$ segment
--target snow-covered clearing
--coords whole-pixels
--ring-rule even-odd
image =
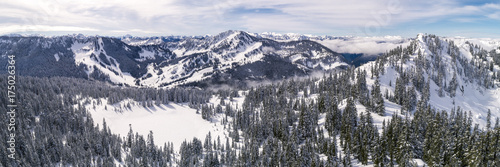
[[[118,134],[122,137],[126,136],[130,129],[129,125],[131,125],[135,135],[136,132],[145,137],[153,130],[155,144],[162,146],[166,142],[173,142],[175,150],[179,150],[181,143],[185,140],[190,141],[195,137],[203,141],[210,131],[213,139],[220,135],[221,141],[227,134],[220,122],[217,118],[212,122],[202,119],[201,115],[196,113],[196,109],[192,109],[185,104],[178,104],[174,103],[155,105],[152,107],[144,107],[138,103],[132,100],[125,100],[119,103],[111,105],[107,103],[107,99],[101,99],[102,102],[99,106],[96,99],[92,99],[90,104],[85,106],[91,114],[95,125],[102,125],[102,120],[105,119],[107,125],[112,132]],[[129,103],[131,104],[130,109],[125,106]]]

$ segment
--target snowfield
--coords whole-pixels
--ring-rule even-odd
[[[124,137],[128,134],[130,129],[129,125],[131,125],[135,135],[136,131],[139,135],[147,136],[151,130],[153,133],[155,144],[162,146],[166,142],[172,142],[176,151],[180,150],[180,146],[183,141],[191,141],[195,137],[203,141],[208,133],[211,133],[212,138],[216,138],[220,136],[221,140],[225,141],[226,132],[218,119],[214,119],[212,122],[202,119],[201,115],[196,113],[196,110],[191,108],[184,104],[169,103],[169,104],[154,105],[153,107],[144,107],[138,103],[132,100],[125,100],[117,104],[109,105],[106,99],[100,99],[102,103],[99,105],[96,99],[91,99],[91,103],[85,106],[91,114],[96,126],[99,124],[102,129],[102,120],[104,119],[107,125],[112,132]],[[130,109],[125,106],[129,103],[132,105]]]
[[[85,43],[75,42],[71,47],[72,52],[74,53],[74,57],[76,65],[83,64],[87,66],[88,70],[86,72],[89,76],[94,70],[98,70],[105,74],[109,76],[110,81],[116,84],[123,83],[129,85],[135,85],[134,82],[135,78],[121,71],[119,62],[112,57],[107,55],[104,49],[97,49],[99,48],[103,48],[103,43],[102,38],[99,38],[97,44],[99,46],[95,46],[95,43],[89,42]],[[104,61],[115,62],[110,65],[100,63]],[[107,60],[101,60],[101,55],[102,53]],[[56,57],[57,61],[60,58]]]

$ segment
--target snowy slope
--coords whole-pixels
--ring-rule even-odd
[[[20,64],[20,74],[32,76],[67,76],[107,81],[119,85],[125,85],[139,87],[172,87],[178,85],[199,85],[217,83],[233,84],[246,80],[275,80],[298,75],[305,75],[317,70],[328,70],[348,67],[349,65],[341,55],[316,42],[308,40],[298,41],[280,42],[265,38],[257,37],[242,31],[228,31],[212,36],[188,37],[146,37],[142,38],[129,36],[119,38],[96,36],[73,35],[49,37],[34,36],[24,37],[0,36],[0,51],[3,55],[14,54],[18,56]],[[0,57],[0,64],[5,64],[7,59]],[[280,64],[276,66],[269,66],[269,64]]]
[[[103,43],[102,38],[98,38],[97,42],[91,42],[81,43],[77,41],[71,46],[71,49],[74,54],[75,64],[78,65],[85,65],[89,68],[85,71],[89,76],[95,69],[109,76],[110,81],[116,84],[120,84],[121,83],[129,85],[134,85],[134,78],[127,73],[121,71],[119,62],[115,58],[108,56],[105,50],[99,48],[105,48]],[[101,63],[103,62],[111,62],[109,63]]]
[[[500,94],[499,81],[494,81],[493,87],[487,88],[478,81],[486,79],[484,78],[477,80],[473,78],[465,76],[464,72],[464,68],[457,60],[454,62],[452,56],[447,51],[452,44],[459,49],[459,56],[465,58],[467,62],[471,61],[474,56],[469,52],[470,45],[476,45],[469,41],[474,41],[482,43],[479,45],[487,49],[494,49],[499,47],[500,43],[478,39],[470,40],[472,39],[456,38],[442,38],[438,40],[442,48],[434,54],[429,46],[435,44],[429,44],[430,40],[423,39],[432,37],[419,34],[415,40],[415,51],[409,55],[409,59],[403,64],[403,68],[407,71],[415,70],[416,66],[414,61],[418,56],[418,52],[421,52],[424,57],[431,62],[435,56],[441,57],[441,63],[444,67],[445,74],[443,84],[447,84],[452,80],[454,72],[457,76],[458,87],[456,90],[456,96],[452,96],[445,91],[444,96],[440,97],[438,93],[439,86],[431,80],[430,85],[430,98],[429,102],[431,106],[439,111],[444,111],[448,112],[459,107],[464,111],[470,111],[473,115],[473,121],[483,127],[486,125],[486,117],[488,110],[491,110],[493,121],[495,117],[500,117]],[[388,90],[389,94],[394,94],[394,88],[396,81],[396,77],[400,77],[400,73],[396,71],[395,66],[387,63],[383,66],[385,73],[379,77],[382,93]],[[375,78],[371,78],[371,70],[376,64],[376,62],[370,62],[358,68],[368,71],[367,72],[367,80],[368,88],[371,89],[371,85],[375,82]],[[389,115],[394,112],[390,110],[399,110],[400,106],[385,99],[385,105]],[[435,75],[439,72],[431,70],[428,71],[424,70],[423,76],[427,81],[433,75]],[[490,77],[495,72],[499,72],[499,67],[495,65],[493,71],[488,74]],[[380,116],[374,116],[375,123],[380,122],[376,119],[390,119],[390,116],[383,118],[377,118]],[[480,64],[490,64],[485,61],[483,62],[474,58]],[[359,107],[358,111],[363,110],[363,107]],[[463,86],[463,93],[459,88]],[[490,78],[485,78],[488,80],[494,80]],[[492,61],[488,57],[487,61]],[[417,97],[421,97],[420,92]],[[434,42],[435,38],[431,38]]]
[[[500,117],[500,95],[499,82],[490,77],[499,70],[498,65],[494,65],[492,71],[484,70],[486,65],[493,60],[488,53],[485,58],[477,58],[482,52],[480,48],[471,48],[474,44],[465,40],[454,41],[448,38],[442,38],[430,35],[420,34],[405,46],[399,46],[380,58],[389,61],[378,67],[380,60],[362,65],[358,69],[365,70],[368,90],[375,82],[376,77],[372,77],[372,69],[383,68],[383,72],[379,77],[382,93],[387,92],[391,95],[395,94],[396,77],[402,77],[399,67],[409,75],[413,77],[417,67],[417,60],[421,56],[426,62],[427,67],[421,70],[424,81],[430,80],[430,95],[429,104],[437,110],[447,112],[458,107],[465,111],[470,111],[473,115],[473,122],[485,127],[487,110],[491,110],[493,118]],[[128,124],[132,124],[133,130],[145,135],[152,129],[157,143],[172,141],[178,151],[181,142],[196,137],[203,140],[208,131],[214,136],[218,136],[222,139],[228,137],[228,132],[221,123],[222,114],[216,115],[211,122],[201,119],[201,115],[196,114],[196,110],[188,107],[184,104],[171,104],[148,107],[144,107],[136,102],[128,100],[115,104],[107,104],[106,99],[101,99],[103,103],[94,107],[90,104],[86,106],[91,112],[93,119],[98,123],[104,118],[112,131],[118,133],[123,136],[127,134],[129,129]],[[207,48],[201,47],[196,47],[174,51],[174,53],[185,54],[197,54],[210,52],[212,56],[234,63],[241,63],[241,60],[251,62],[245,55],[261,51],[276,49],[272,47],[259,50],[266,43],[261,41],[252,43],[241,43],[238,39],[247,37],[238,37],[238,32],[226,34],[219,40],[213,41]],[[381,133],[382,123],[388,121],[395,114],[402,115],[403,106],[384,98],[385,114],[381,116],[376,114],[372,114],[374,123]],[[190,71],[191,75],[185,81],[190,82],[195,82],[197,78],[208,78],[206,74],[222,69],[232,69],[223,65],[224,61],[218,68],[206,67],[201,69]],[[322,52],[313,53],[307,56],[290,54],[289,59],[293,62],[298,62],[302,60],[315,59],[326,57]],[[446,91],[440,96],[438,91],[441,87],[448,88],[455,73],[457,82],[456,95]],[[178,65],[163,66],[164,71],[171,71],[175,70],[186,72],[182,66]],[[315,65],[328,66],[328,63],[322,62],[318,64],[307,63],[299,64],[305,68],[314,68]],[[232,107],[240,108],[245,97],[241,97],[232,102]],[[152,84],[160,82],[152,79],[162,77],[161,73],[143,80]],[[366,107],[356,101],[356,106],[358,114],[366,112]],[[215,96],[210,100],[209,105],[216,105],[220,103],[219,98]],[[318,122],[324,129],[325,114],[319,116]],[[444,72],[441,83],[434,81],[440,71]],[[345,109],[346,105],[345,99],[339,103],[339,109]],[[466,72],[467,69],[481,75],[479,78]],[[425,166],[424,162],[420,159],[413,159],[420,166]],[[497,45],[484,45],[484,48],[497,49]],[[304,98],[311,99],[317,99],[317,93]],[[286,55],[288,50],[280,50],[278,54]],[[356,166],[363,166],[355,159],[352,163]],[[148,71],[156,70],[154,65],[150,65]],[[284,47],[300,46],[302,45],[280,45]],[[189,59],[180,59],[181,65]],[[472,62],[470,66],[459,61]],[[418,99],[424,94],[417,92]],[[404,87],[409,88],[413,81]],[[190,55],[183,55],[179,57],[190,57]],[[126,107],[128,103],[132,104],[130,108]],[[227,50],[219,48],[232,48]],[[303,96],[302,91],[298,96]],[[340,155],[345,155],[341,150]],[[233,62],[233,58],[239,60]]]
[[[102,120],[104,119],[112,132],[118,134],[123,137],[129,133],[131,126],[134,133],[139,133],[140,135],[147,136],[151,130],[154,136],[155,144],[162,145],[165,143],[172,142],[176,151],[178,151],[183,141],[190,141],[195,137],[203,141],[209,132],[213,138],[220,137],[223,142],[228,135],[227,131],[221,123],[221,119],[217,117],[209,121],[203,119],[196,109],[193,109],[184,104],[169,103],[169,104],[154,105],[153,107],[146,107],[135,101],[128,99],[115,104],[108,104],[107,99],[87,99],[81,99],[82,103],[90,113],[95,125],[99,124],[102,125]],[[217,102],[215,97],[210,101]]]
[[[259,65],[259,64],[280,62],[291,68],[294,68],[301,73],[307,73],[313,70],[327,70],[349,66],[341,56],[319,44],[311,41],[306,41],[278,42],[263,38],[253,36],[245,32],[239,31],[227,31],[214,36],[209,36],[202,38],[189,38],[187,37],[175,42],[165,42],[159,46],[164,49],[169,50],[175,55],[175,59],[157,64],[149,64],[148,71],[139,81],[140,85],[155,87],[162,86],[173,86],[199,82],[207,79],[214,78],[214,74],[227,74],[226,78],[242,78],[246,79],[250,76],[257,78],[262,78],[273,79],[265,74],[254,73],[261,69],[268,69],[272,67]],[[279,68],[270,70],[273,71],[277,78],[288,77],[289,73]],[[252,71],[249,73],[236,72],[239,70],[243,70]],[[245,69],[237,69],[240,67]]]
[[[394,48],[388,53],[375,62],[370,62],[359,67],[355,71],[359,70],[367,72],[366,76],[367,86],[370,91],[377,77],[371,77],[374,69],[382,68],[384,72],[378,77],[380,84],[381,93],[385,93],[386,89],[390,96],[395,94],[396,78],[401,77],[403,75],[397,67],[401,67],[410,78],[415,77],[414,73],[418,67],[416,63],[420,53],[431,68],[422,68],[422,75],[426,80],[430,80],[430,94],[429,105],[438,111],[449,112],[460,107],[462,111],[471,112],[473,124],[478,124],[481,129],[486,127],[486,117],[488,110],[491,110],[492,121],[500,117],[500,95],[499,80],[491,77],[499,71],[498,65],[493,65],[492,70],[485,70],[491,63],[494,55],[482,51],[481,48],[490,51],[498,53],[500,44],[498,43],[482,39],[465,40],[461,39],[455,41],[449,38],[442,38],[429,35],[419,34],[414,40],[410,41],[406,47]],[[382,122],[390,120],[395,114],[405,117],[406,113],[401,105],[395,103],[384,97],[385,112],[383,116],[376,114],[371,114],[375,126],[379,128],[379,132],[382,132]],[[458,87],[454,96],[446,90],[441,97],[439,94],[440,85],[431,78],[438,76],[439,70],[444,70],[443,83],[442,81],[441,86],[447,89],[453,79],[453,73],[457,75],[457,81]],[[367,111],[366,107],[356,101],[356,107],[358,115]],[[427,164],[420,158],[411,160],[419,166],[427,166]],[[339,103],[339,109],[345,109],[347,100],[345,99]],[[326,122],[323,114],[318,121],[321,127]],[[364,166],[356,159],[352,161],[353,166]],[[387,62],[380,67],[379,60],[385,59]],[[478,74],[466,74],[465,70],[473,71]],[[405,86],[407,89],[413,86],[411,80],[409,84]],[[417,92],[418,100],[424,94]],[[472,41],[480,42],[476,48]],[[411,48],[409,53],[405,53],[406,48]],[[341,156],[345,156],[345,151],[340,151]],[[407,115],[411,120],[413,116],[411,113]],[[442,69],[433,68],[435,62],[437,67]],[[404,56],[407,60],[401,61]],[[468,64],[464,64],[458,61],[463,61]],[[370,162],[367,166],[373,166]],[[473,62],[471,66],[469,62]],[[463,92],[461,88],[463,85]]]

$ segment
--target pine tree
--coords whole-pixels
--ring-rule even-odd
[[[408,122],[408,120],[407,120],[401,124],[404,125],[400,128],[402,128],[397,140],[398,141],[397,146],[397,150],[396,161],[399,165],[400,166],[411,166],[411,162],[410,162],[413,157],[412,153],[413,153],[410,142],[410,134],[408,133],[411,133],[408,128],[409,127]]]
[[[130,129],[128,133],[126,141],[127,141],[126,144],[127,147],[130,148],[132,147],[133,142],[135,139],[134,140],[134,135],[131,124],[129,124]]]
[[[449,91],[448,92],[450,93],[450,97],[455,97],[456,95],[456,89],[458,88],[458,84],[457,77],[456,73],[453,73],[453,75],[452,79],[449,84],[448,87]]]
[[[491,159],[491,166],[499,166],[500,164],[500,129],[498,116],[496,120],[496,125],[494,130],[492,130],[492,133],[494,133],[494,136],[491,142],[489,147],[491,148],[489,155],[488,155]]]
[[[405,97],[406,104],[405,109],[406,107],[407,111],[413,111],[415,108],[417,104],[417,96],[416,92],[415,87],[413,87],[413,86],[409,88],[407,94],[406,92],[406,97]]]
[[[444,74],[442,72],[438,72],[438,75],[436,83],[437,84],[439,88],[438,89],[438,96],[440,97],[444,97],[444,89],[445,89],[443,84],[442,81],[443,83]]]
[[[343,145],[345,150],[346,145],[347,146],[353,147],[350,143],[354,142],[353,135],[356,132],[354,131],[357,126],[357,112],[354,101],[352,98],[348,98],[347,103],[347,105],[342,115],[341,126],[341,137],[344,141]],[[352,148],[349,149],[352,150]]]
[[[488,109],[486,121],[487,121],[486,130],[490,130],[491,128],[491,111],[492,110]]]
[[[395,90],[394,95],[395,101],[396,103],[402,105],[403,103],[404,105],[403,100],[405,96],[405,89],[406,89],[404,84],[403,83],[402,79],[398,77],[396,80]]]
[[[341,113],[338,108],[337,101],[336,99],[333,99],[329,104],[325,119],[325,127],[327,130],[330,136],[332,136],[336,135],[335,131],[336,131],[341,127],[339,127],[341,115]]]
[[[369,91],[368,90],[366,82],[366,72],[364,69],[362,72],[358,70],[357,75],[357,79],[356,86],[358,89],[357,93],[358,93],[360,103],[366,105],[367,105],[369,99],[368,95],[367,97]]]
[[[157,160],[154,158],[157,156],[156,149],[157,151],[156,146],[154,142],[153,132],[151,130],[147,137],[146,147],[147,151],[147,155],[148,159],[152,159],[148,161],[150,162],[148,163],[151,163]]]
[[[368,117],[372,116],[368,116],[369,112],[367,112],[367,115],[360,113],[360,120],[356,135],[357,135],[355,146],[353,150],[353,151],[357,152],[357,156],[359,160],[363,165],[367,165],[368,163],[368,157],[371,149],[370,146],[371,146],[372,134],[372,126]]]
[[[380,84],[378,79],[376,79],[375,82],[374,87],[372,93],[372,100],[375,107],[375,112],[380,115],[383,116],[385,113],[384,99],[383,98],[380,89]]]
[[[427,80],[427,81],[424,86],[422,91],[422,95],[420,101],[423,103],[421,104],[427,105],[427,104],[430,99],[430,80]]]
[[[387,147],[387,143],[386,145],[387,140],[385,137],[385,135],[383,135],[380,137],[377,136],[376,143],[377,143],[374,148],[374,153],[373,151],[372,157],[374,165],[380,167],[380,166],[384,166],[386,164],[387,160],[386,161],[387,153],[386,149]],[[385,126],[385,121],[383,124],[383,130]]]
[[[304,100],[302,103],[300,115],[299,119],[298,130],[299,137],[300,141],[303,141],[314,136],[315,134],[315,132],[314,127],[317,126],[317,119],[315,119],[314,115],[318,115],[313,113],[316,111],[314,110],[316,109],[312,108],[313,111],[308,110],[310,109],[310,108],[306,106],[305,101]],[[314,104],[311,104],[311,106],[314,106]]]

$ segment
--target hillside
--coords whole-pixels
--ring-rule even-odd
[[[214,84],[226,84],[234,86],[245,86],[246,81],[276,80],[296,76],[303,76],[318,70],[325,70],[342,69],[349,66],[342,56],[316,42],[306,40],[302,41],[279,42],[269,39],[256,37],[241,31],[228,31],[217,35],[203,38],[185,38],[163,42],[151,45],[130,45],[117,38],[94,36],[78,36],[41,37],[37,36],[31,37],[3,36],[0,41],[0,51],[4,55],[17,55],[20,66],[19,75],[43,77],[48,76],[63,76],[108,81],[113,84],[140,87],[170,87],[178,85],[192,85],[203,87]],[[8,59],[4,56],[0,60],[0,65],[5,65]]]
[[[500,113],[498,105],[500,101],[500,48],[492,41],[476,44],[463,38],[447,38],[434,35],[420,34],[405,45],[398,46],[383,53],[374,60],[358,67],[349,65],[336,53],[316,42],[305,40],[280,42],[257,37],[240,31],[228,31],[218,35],[199,38],[182,38],[153,45],[129,45],[118,39],[102,37],[5,37],[0,46],[9,54],[21,49],[26,56],[19,56],[19,98],[25,112],[20,113],[19,135],[24,144],[15,146],[19,156],[16,164],[5,164],[3,160],[1,165],[44,166],[80,166],[84,164],[98,166],[296,166],[437,166],[441,165],[462,166],[495,166],[500,164]],[[199,85],[224,84],[248,80],[258,81],[272,79],[276,81],[257,84],[245,88],[227,87],[208,89]],[[158,74],[158,69],[170,70],[169,76],[176,74],[185,78],[163,86],[168,80],[154,80],[168,75],[163,73]],[[48,68],[55,71],[68,68],[76,71],[64,71],[54,76],[34,68]],[[304,72],[301,77],[289,74],[295,70]],[[8,153],[4,142],[0,147],[4,155]],[[318,75],[311,75],[314,70],[323,71]],[[60,48],[56,55],[52,48]],[[50,62],[54,66],[43,66]],[[22,64],[32,62],[31,66]]]
[[[192,115],[203,118],[214,125],[203,127],[205,134],[211,133],[213,138],[230,138],[229,142],[246,148],[249,143],[243,142],[241,138],[259,143],[255,147],[265,148],[270,139],[283,144],[291,142],[287,137],[296,137],[295,141],[300,150],[312,147],[318,159],[312,157],[312,161],[295,163],[315,163],[328,160],[327,163],[361,166],[383,163],[404,163],[405,158],[400,156],[409,156],[406,163],[420,165],[433,164],[439,161],[423,151],[427,149],[424,141],[432,137],[425,134],[431,133],[430,126],[440,126],[430,123],[443,118],[451,123],[464,123],[456,126],[470,129],[473,133],[460,132],[463,137],[480,136],[475,131],[486,131],[493,127],[495,119],[499,117],[498,106],[499,102],[498,87],[499,80],[495,78],[499,65],[493,65],[493,70],[479,66],[490,65],[497,52],[485,55],[481,60],[479,56],[486,51],[466,41],[458,43],[432,35],[419,34],[407,47],[398,47],[382,55],[375,61],[339,73],[325,74],[323,78],[300,80],[288,80],[270,85],[259,86],[239,93],[244,96],[233,100],[231,93],[222,91],[216,94],[209,103],[200,108],[200,115]],[[371,146],[368,150],[371,158],[363,158],[359,149],[360,139],[349,139],[345,117],[351,111],[350,117],[355,118],[355,124],[350,131],[354,134],[363,133],[383,137],[388,134],[387,129],[398,131],[396,135],[407,134],[422,136],[422,138],[410,137],[406,140],[415,144],[407,150],[398,150],[398,155],[376,160],[376,152],[379,147]],[[104,111],[95,108],[96,117],[117,120],[115,124],[125,125],[137,121],[120,114],[104,115]],[[170,110],[150,112],[148,117],[163,118],[167,120],[172,118],[163,115],[170,112],[179,112],[179,109]],[[320,151],[327,148],[320,143],[325,141],[331,150],[331,144],[336,143],[336,155]],[[388,139],[373,137],[367,142],[380,143]],[[338,144],[344,140],[352,140],[354,147]],[[443,150],[454,149],[456,145],[452,144],[448,147],[437,147]],[[127,132],[122,126],[114,129],[122,134]],[[444,128],[442,132],[455,133],[453,129]],[[202,141],[208,139],[197,133],[196,137]],[[235,151],[252,151],[236,146]],[[156,129],[157,124],[146,125],[150,129]],[[419,127],[428,130],[422,131],[409,130]],[[467,164],[471,163],[460,160],[453,163]],[[324,135],[331,143],[327,142],[320,138]],[[235,138],[235,126],[240,136]],[[256,155],[266,156],[263,150]],[[261,159],[251,163],[265,163]],[[135,109],[140,113],[144,113],[143,109]],[[178,119],[183,119],[183,116],[173,116]],[[351,160],[345,159],[346,155],[350,155]],[[455,141],[459,138],[449,138],[449,140]],[[165,143],[165,139],[155,138]],[[160,126],[169,126],[167,122]],[[393,143],[390,147],[399,147]],[[155,106],[151,109],[164,108]],[[279,146],[275,146],[279,149],[286,149]],[[399,154],[405,152],[412,154]]]

